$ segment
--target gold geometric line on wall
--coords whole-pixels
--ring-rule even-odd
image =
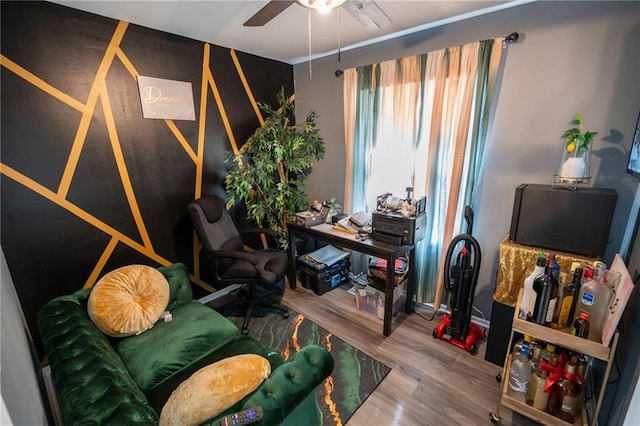
[[[222,120],[232,149],[235,155],[238,153],[238,149],[234,135],[223,103],[216,83],[214,78],[209,67],[205,71],[207,77],[208,83],[211,88]]]
[[[100,91],[105,85],[106,76],[115,56],[117,48],[121,41],[128,26],[128,22],[120,21],[117,26],[113,36],[108,45],[102,60],[99,66],[89,93],[86,105],[88,111],[83,114],[64,170],[58,191],[62,198],[66,198],[75,172],[86,137]]]
[[[92,272],[89,276],[83,287],[85,289],[93,286],[102,272],[108,260],[114,251],[119,241],[116,237],[112,237],[103,252],[95,266]]]
[[[235,50],[231,49],[230,52],[232,59],[247,95],[261,126],[264,126],[265,122],[260,109],[257,104],[247,80],[236,53]]]
[[[112,227],[69,201],[63,198],[57,193],[52,191],[7,165],[0,163],[0,173],[17,182],[36,193],[49,200],[60,207],[68,211],[111,237],[116,238],[124,244],[162,265],[167,266],[171,264],[171,262]]]
[[[166,119],[164,121],[172,133],[181,145],[186,153],[191,159],[195,165],[198,161],[198,157],[184,136],[180,131],[172,120]]]
[[[16,74],[33,85],[73,108],[83,113],[87,112],[87,109],[85,105],[75,99],[49,84],[20,66],[3,55],[0,55],[0,64]]]
[[[121,47],[117,46],[115,53],[118,58],[125,67],[131,76],[137,81],[137,78],[139,74],[135,68],[132,63],[124,52]]]
[[[207,98],[207,80],[205,70],[209,68],[210,54],[210,45],[207,43],[203,43],[203,50],[202,67],[200,91],[200,104],[197,147],[197,159],[196,163],[194,197],[196,199],[200,198],[202,194],[202,185],[204,161],[204,149],[206,122]],[[195,252],[193,256],[198,256]]]
[[[145,225],[135,194],[126,165],[124,155],[120,144],[115,122],[109,100],[109,96],[106,87],[102,87],[100,95],[106,125],[119,174],[131,212],[145,247],[153,251],[153,246]]]

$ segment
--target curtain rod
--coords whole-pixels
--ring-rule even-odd
[[[517,32],[512,32],[505,36],[504,35],[503,42],[506,44],[510,44],[515,43],[518,41],[519,37],[519,33]],[[334,73],[336,78],[340,78],[343,74],[343,70],[339,69],[336,69]]]
[[[518,38],[519,40],[519,35],[517,32],[513,32],[504,37],[504,42],[507,44],[511,44],[517,42]]]

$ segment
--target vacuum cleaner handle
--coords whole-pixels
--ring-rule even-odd
[[[464,209],[464,217],[467,223],[467,234],[471,235],[472,231],[474,215],[473,209],[469,206],[467,204]]]

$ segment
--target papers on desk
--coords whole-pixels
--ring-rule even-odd
[[[330,245],[324,247],[306,255],[309,258],[317,262],[325,264],[330,266],[349,256],[349,253],[343,251],[337,248]]]

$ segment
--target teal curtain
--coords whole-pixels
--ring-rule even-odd
[[[393,116],[391,120],[409,123],[417,130],[413,141],[416,157],[413,165],[416,178],[413,188],[421,188],[427,199],[427,221],[425,236],[416,246],[416,263],[413,267],[418,303],[440,303],[438,280],[442,279],[441,261],[450,241],[446,236],[446,216],[457,215],[455,235],[466,230],[462,215],[463,207],[472,203],[474,187],[480,175],[483,155],[490,124],[502,47],[501,40],[485,40],[474,44],[474,66],[466,68],[462,56],[463,47],[445,49],[417,56],[411,73],[404,69],[402,61],[396,60],[394,87],[396,91],[416,82],[404,80],[403,75],[419,75],[419,103],[416,107],[416,117]],[[398,143],[381,137],[380,123],[391,118],[381,116],[381,111],[388,115],[390,107],[382,104],[389,102],[388,87],[381,87],[380,64],[357,67],[357,94],[353,148],[353,211],[363,210],[368,205],[366,195],[371,173],[371,156],[377,143]],[[458,189],[452,188],[452,164],[463,159],[454,158],[455,144],[462,138],[455,132],[461,125],[466,129],[463,171]],[[450,190],[459,191],[457,205],[450,206]],[[454,109],[466,102],[471,111],[468,115]],[[384,188],[371,188],[381,194],[389,190]],[[460,85],[451,96],[451,85]],[[469,123],[456,122],[466,116]],[[459,83],[465,79],[474,79],[467,84]],[[473,75],[464,74],[472,68]],[[407,167],[396,163],[394,167]],[[444,76],[434,78],[434,73]],[[394,164],[390,157],[389,164]]]
[[[356,117],[354,153],[352,206],[354,212],[362,211],[366,209],[365,195],[370,173],[370,152],[375,143],[377,132],[378,117],[380,109],[380,86],[379,82],[380,74],[378,65],[368,65],[356,68],[357,76]]]

